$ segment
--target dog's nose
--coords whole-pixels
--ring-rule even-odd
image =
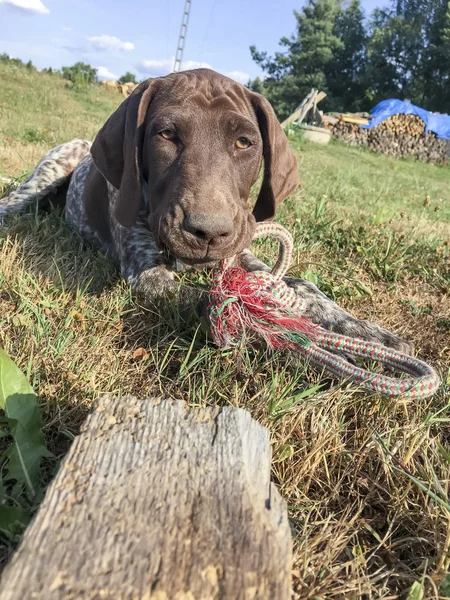
[[[233,232],[233,223],[232,218],[228,215],[219,213],[215,214],[205,213],[195,213],[186,216],[183,223],[184,229],[196,237],[200,241],[206,244],[215,245],[219,245],[228,241]]]

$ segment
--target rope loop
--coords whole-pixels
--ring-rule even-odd
[[[243,337],[252,342],[262,337],[270,347],[280,348],[284,347],[297,351],[314,366],[322,368],[341,379],[348,379],[372,391],[376,391],[391,397],[401,396],[407,399],[424,399],[434,394],[439,387],[440,381],[436,371],[423,361],[379,344],[336,334],[314,324],[302,314],[302,300],[283,280],[291,261],[293,249],[293,238],[285,228],[276,223],[258,223],[253,239],[270,236],[278,240],[280,245],[278,258],[271,272],[257,271],[249,273],[237,265],[237,257],[223,261],[213,275],[214,286],[211,292],[209,314],[212,337],[219,346],[237,345]],[[395,378],[365,370],[348,362],[341,354],[369,359],[411,375],[405,378]]]

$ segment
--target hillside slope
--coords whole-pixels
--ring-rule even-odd
[[[66,81],[57,75],[52,75],[0,62],[0,176],[18,177],[30,170],[48,149],[76,137],[92,139],[105,120],[123,100],[122,96],[101,86],[91,86],[83,90],[69,89]]]

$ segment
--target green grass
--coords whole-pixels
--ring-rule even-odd
[[[450,239],[450,167],[431,165],[410,159],[395,159],[363,149],[352,148],[341,142],[334,141],[330,146],[325,147],[304,142],[297,138],[292,142],[300,154],[299,165],[303,189],[301,193],[302,204],[306,205],[322,197],[326,197],[330,209],[348,224],[358,222],[378,224],[402,232],[425,238],[435,238]]]
[[[0,176],[19,176],[33,168],[45,150],[73,138],[80,137],[92,139],[106,118],[120,103],[123,98],[118,94],[100,86],[92,86],[82,89],[68,90],[66,81],[57,75],[43,74],[0,62],[0,79],[2,83],[0,87]]]
[[[297,252],[292,274],[307,276],[356,316],[372,319],[414,341],[418,354],[437,367],[446,386],[433,398],[420,403],[391,400],[344,385],[308,368],[290,353],[218,349],[207,340],[194,315],[181,315],[174,303],[160,315],[143,308],[120,278],[115,266],[69,233],[58,210],[46,215],[30,214],[12,219],[0,232],[0,346],[17,362],[39,394],[46,441],[55,458],[44,463],[43,484],[49,482],[95,398],[104,393],[168,396],[195,406],[218,404],[244,407],[272,433],[273,477],[288,504],[295,546],[294,585],[297,598],[405,598],[413,585],[425,587],[425,598],[438,598],[449,567],[450,530],[449,495],[450,441],[450,312],[449,195],[450,169],[386,158],[336,144],[323,148],[292,139],[299,161],[302,186],[281,208],[279,218],[294,234]],[[99,126],[113,107],[97,110],[96,90],[81,95],[56,84],[66,107],[67,137],[91,137],[96,122]],[[19,101],[15,106],[18,123],[8,122],[0,133],[0,144],[45,149],[64,138],[64,123],[47,142],[24,141],[23,131],[41,131],[48,112],[36,114]],[[20,507],[26,501],[19,491],[6,487],[4,502]],[[275,256],[275,245],[257,243],[254,251],[271,262]],[[48,79],[32,73],[28,86],[41,95]],[[189,275],[192,282],[209,283],[208,273]],[[12,541],[3,544],[3,561],[12,553]],[[19,77],[9,83],[19,95]],[[138,348],[145,349],[140,359],[132,357]],[[430,196],[430,209],[423,207],[425,196]],[[19,173],[12,168],[1,174],[13,176]],[[403,209],[412,219],[398,217]],[[12,111],[11,99],[3,110]]]

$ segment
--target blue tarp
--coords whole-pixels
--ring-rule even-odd
[[[418,116],[425,122],[426,132],[431,131],[439,138],[450,139],[450,116],[443,114],[435,114],[416,106],[411,103],[395,99],[389,99],[381,102],[374,108],[371,114],[371,119],[368,125],[362,125],[363,128],[371,129],[386,119],[396,114],[413,114]]]

